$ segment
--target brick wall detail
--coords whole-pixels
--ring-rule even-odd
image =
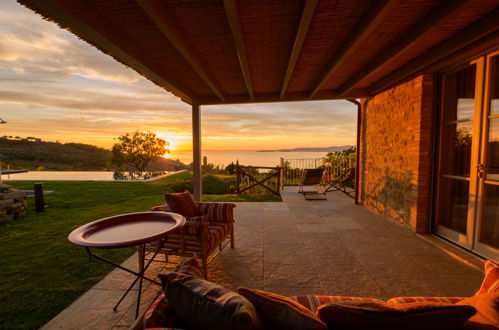
[[[409,227],[419,233],[427,233],[429,226],[429,219],[432,135],[433,81],[432,75],[423,75],[375,96],[371,98],[362,100],[362,118],[360,150],[361,154],[360,171],[360,186],[361,200],[365,207],[395,222]]]

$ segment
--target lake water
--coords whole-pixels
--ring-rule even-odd
[[[203,155],[207,156],[208,163],[216,165],[225,166],[238,160],[241,165],[252,166],[259,166],[272,167],[277,166],[280,162],[281,157],[285,159],[311,159],[322,158],[326,156],[327,152],[267,152],[245,151],[204,151]],[[6,181],[11,180],[15,181],[26,180],[67,181],[65,180],[78,181],[114,181],[113,176],[114,172],[108,171],[29,171],[31,172],[8,175],[2,175],[2,179]],[[170,154],[170,159],[177,159],[186,164],[192,163],[192,151],[181,151]],[[146,180],[146,181],[158,179],[165,175]]]
[[[54,181],[120,181],[124,182],[135,181],[149,181],[156,180],[165,176],[172,174],[176,172],[167,172],[161,175],[145,180],[114,180],[114,172],[110,171],[28,171],[30,172],[7,175],[2,175],[2,179],[5,181],[37,180]]]
[[[241,165],[261,166],[272,167],[277,166],[280,162],[281,157],[285,159],[303,159],[322,158],[326,156],[327,152],[267,152],[245,151],[203,151],[203,156],[207,156],[207,162],[215,165],[226,166],[232,162],[236,162],[237,159]],[[174,159],[178,159],[182,162],[188,164],[192,162],[192,151],[180,151],[178,152],[172,152],[169,158]]]

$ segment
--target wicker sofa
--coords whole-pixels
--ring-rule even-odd
[[[160,252],[164,254],[166,259],[170,255],[191,256],[195,256],[201,260],[201,264],[206,278],[208,277],[207,266],[220,251],[230,243],[231,248],[234,248],[234,221],[233,210],[236,205],[232,203],[202,202],[196,202],[201,215],[194,217],[188,217],[185,225],[169,235],[167,240]],[[149,209],[152,211],[172,212],[170,208],[166,203]],[[153,242],[146,247],[148,251],[155,251],[157,242]]]
[[[493,295],[495,305],[486,307],[482,314],[480,304],[472,306],[479,312],[461,329],[499,329],[499,267],[489,261],[486,265],[486,275],[481,287],[474,297],[482,294]],[[183,329],[187,328],[165,296],[162,292],[159,296],[151,305],[136,321],[132,328],[133,330],[144,329]],[[304,306],[309,310],[314,313],[318,310],[319,306],[329,303],[364,302],[383,303],[384,302],[376,298],[356,297],[331,296],[305,295],[289,297],[290,299]],[[455,304],[467,298],[461,297],[397,297],[388,300],[385,304],[402,304],[422,302]],[[199,265],[195,259],[190,259],[175,271],[196,277],[202,277],[203,275]],[[487,323],[483,324],[484,314],[487,314]],[[489,317],[491,313],[496,315]],[[477,320],[475,316],[481,316]]]

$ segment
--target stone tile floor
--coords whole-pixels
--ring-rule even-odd
[[[328,193],[328,201],[314,200],[308,201],[294,188],[285,188],[282,203],[238,203],[236,210],[236,248],[227,247],[209,266],[210,280],[235,289],[240,286],[266,290],[285,295],[310,294],[364,296],[385,299],[397,296],[470,296],[480,285],[484,273],[468,263],[459,260],[407,229],[392,223],[360,206],[354,205],[352,199],[339,192]],[[120,329],[128,327],[133,323],[135,293],[127,297],[117,312],[112,313],[112,307],[132,278],[121,270],[115,270],[47,324],[42,329]],[[146,290],[142,297],[142,310],[158,295],[158,287],[145,282]],[[165,270],[165,264],[160,262],[148,273],[152,275]],[[136,262],[135,255],[126,262],[130,265]]]

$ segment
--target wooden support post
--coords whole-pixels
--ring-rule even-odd
[[[359,181],[360,177],[360,145],[361,125],[362,107],[359,101],[353,99],[349,99],[350,102],[354,103],[357,107],[357,131],[356,144],[355,177],[355,195],[354,199],[356,204],[360,204],[360,185]]]
[[[192,168],[193,174],[193,182],[194,198],[197,202],[202,200],[202,182],[201,159],[202,155],[201,150],[201,119],[200,106],[197,104],[192,104],[192,123],[193,145],[193,164]]]

